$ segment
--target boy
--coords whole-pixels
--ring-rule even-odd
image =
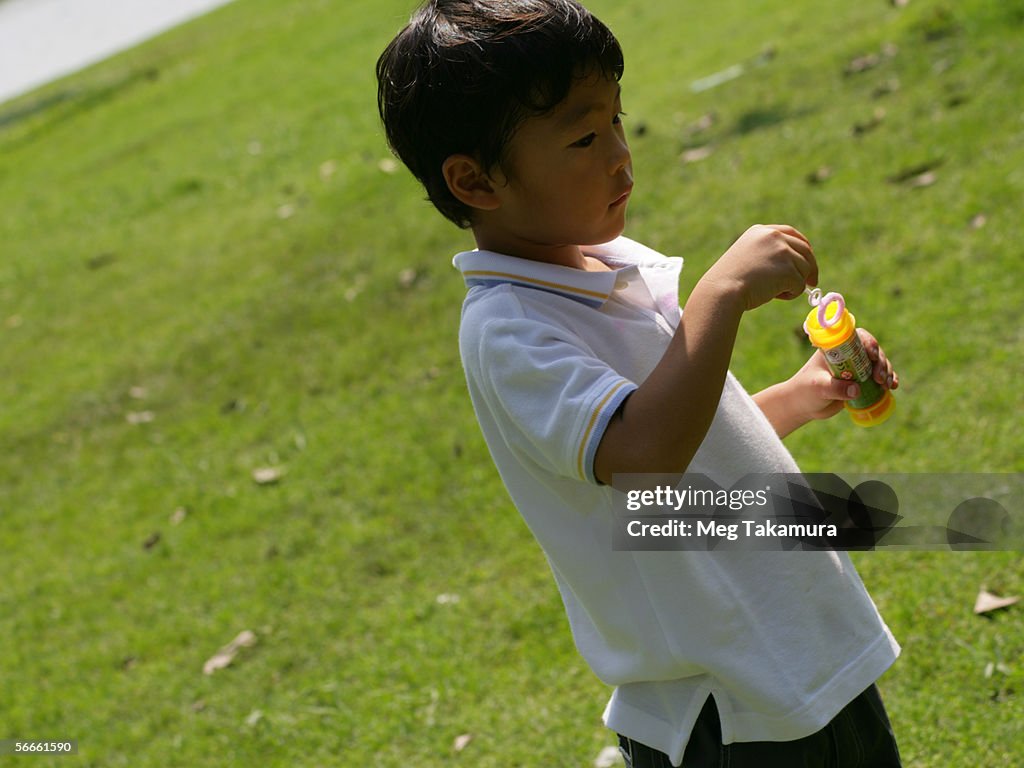
[[[677,292],[680,264],[622,236],[633,179],[620,106],[621,50],[610,30],[572,0],[429,0],[384,51],[377,65],[379,107],[390,146],[426,187],[430,200],[448,219],[473,232],[478,248],[454,257],[469,288],[463,308],[460,348],[473,405],[492,456],[511,496],[546,554],[564,601],[577,647],[599,678],[616,688],[603,715],[631,766],[899,766],[896,746],[874,682],[893,662],[899,650],[845,554],[833,552],[612,552],[614,476],[625,473],[702,472],[726,486],[750,472],[799,472],[780,438],[808,421],[834,415],[857,390],[831,377],[819,352],[793,377],[750,398],[727,369],[742,314],[774,298],[792,299],[818,280],[813,250],[800,231],[784,225],[756,226],[744,233],[696,284],[681,314]],[[896,377],[874,338],[862,331],[882,386],[896,387]]]

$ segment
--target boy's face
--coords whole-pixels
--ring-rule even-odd
[[[481,247],[555,263],[570,263],[569,254],[579,254],[577,246],[608,242],[622,233],[630,190],[633,185],[631,158],[620,117],[621,107],[619,83],[597,75],[575,82],[566,99],[547,115],[525,119],[511,139],[502,168],[491,173],[499,206],[481,219],[477,234]]]

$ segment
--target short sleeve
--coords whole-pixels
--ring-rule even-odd
[[[489,319],[473,336],[469,349],[464,347],[464,362],[470,384],[477,389],[477,408],[485,407],[508,447],[522,460],[531,461],[556,474],[596,483],[593,466],[597,449],[609,421],[624,400],[636,389],[636,385],[593,354],[584,342],[567,329],[547,322],[526,317]]]

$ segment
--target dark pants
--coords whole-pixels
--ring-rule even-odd
[[[719,716],[713,699],[710,695],[696,722],[683,758],[682,768],[899,768],[901,764],[893,732],[876,686],[872,685],[848,705],[821,731],[799,740],[786,742],[740,742],[722,745]],[[620,735],[620,747],[628,768],[673,768],[667,755]]]

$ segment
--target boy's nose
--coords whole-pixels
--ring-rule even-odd
[[[611,156],[611,174],[616,174],[624,168],[630,167],[631,163],[631,154],[626,140],[624,136],[618,136],[613,148]]]

